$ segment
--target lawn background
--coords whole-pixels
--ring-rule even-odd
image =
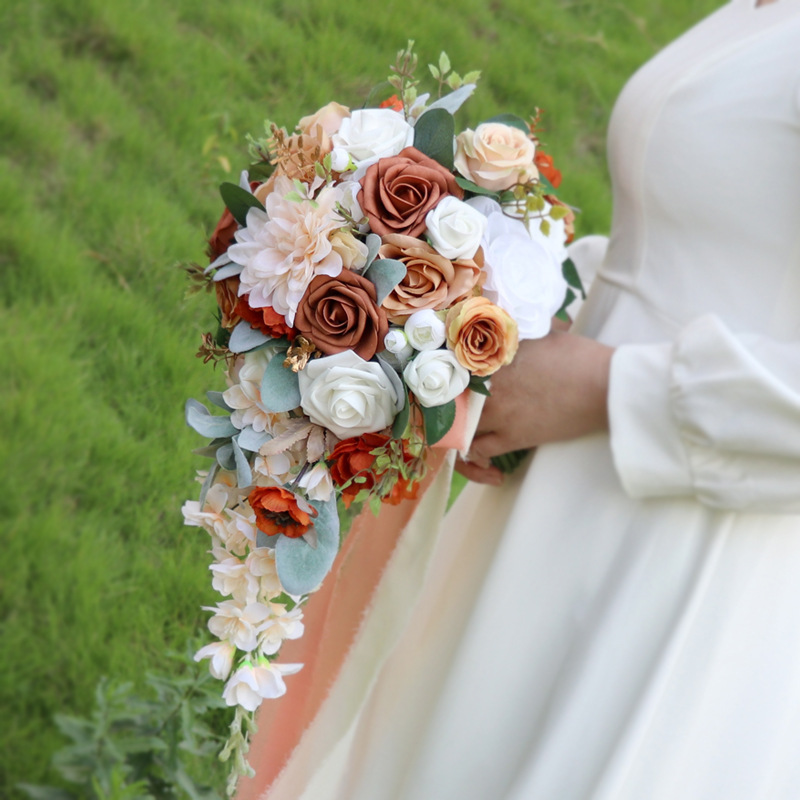
[[[208,581],[205,535],[182,525],[179,509],[184,499],[196,495],[193,472],[204,463],[190,452],[202,443],[181,420],[184,399],[222,386],[222,376],[194,357],[201,333],[212,327],[210,296],[190,295],[178,261],[203,261],[204,240],[222,210],[216,187],[246,164],[245,132],[260,133],[265,116],[288,126],[333,98],[355,107],[384,76],[397,50],[413,37],[423,66],[446,49],[456,71],[483,70],[479,91],[459,115],[459,128],[504,110],[527,116],[538,106],[545,110],[543,138],[565,175],[560,195],[582,209],[578,233],[608,231],[611,194],[604,163],[605,131],[612,104],[626,77],[670,39],[719,4],[710,0],[526,0],[346,3],[325,0],[231,0],[221,3],[182,0],[4,0],[0,9],[0,302],[0,456],[2,460],[0,606],[0,796],[12,798],[17,781],[57,783],[48,761],[63,741],[50,722],[55,712],[88,713],[99,676],[138,681],[146,669],[167,669],[166,650],[181,650],[208,618],[200,607],[214,601]]]

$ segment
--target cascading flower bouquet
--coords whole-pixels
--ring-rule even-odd
[[[254,163],[237,184],[221,185],[226,208],[210,240],[210,266],[189,268],[195,278],[216,289],[219,329],[204,336],[199,357],[224,362],[227,390],[207,394],[217,413],[195,400],[187,401],[185,420],[211,443],[198,452],[212,459],[197,500],[184,504],[185,524],[203,527],[211,536],[213,587],[225,598],[215,606],[208,627],[217,640],[198,651],[196,659],[209,658],[212,675],[226,682],[223,699],[238,710],[223,757],[234,756],[231,791],[237,776],[248,771],[245,755],[254,712],[262,700],[285,694],[284,676],[302,667],[276,660],[283,641],[303,635],[302,607],[330,570],[349,520],[366,504],[373,508],[415,498],[429,450],[454,425],[457,397],[470,390],[486,394],[489,375],[513,359],[520,339],[544,336],[575,282],[565,255],[572,213],[553,193],[561,177],[537,142],[537,124],[507,114],[456,134],[454,114],[474,90],[479,73],[457,76],[444,53],[430,69],[440,88],[436,99],[419,92],[411,43],[399,55],[379,106],[351,110],[334,102],[300,120],[294,133],[268,123],[264,139],[250,139]]]

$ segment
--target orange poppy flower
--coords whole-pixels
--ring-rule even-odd
[[[280,487],[257,487],[248,495],[248,500],[256,515],[256,522],[258,529],[268,535],[281,533],[291,538],[297,538],[303,536],[312,525],[311,519],[317,515],[317,511],[299,498],[294,493]]]

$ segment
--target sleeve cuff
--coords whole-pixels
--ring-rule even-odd
[[[682,444],[680,430],[671,410],[671,373],[673,345],[667,344],[627,345],[619,346],[612,357],[609,394],[609,411],[611,446],[614,463],[624,489],[631,497],[642,498],[693,494],[694,489],[689,462]]]

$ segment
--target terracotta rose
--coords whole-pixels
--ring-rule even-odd
[[[348,269],[343,269],[337,277],[319,275],[312,280],[298,307],[294,323],[296,330],[312,342],[323,353],[330,355],[347,350],[352,350],[365,361],[384,349],[383,340],[389,328],[385,311],[377,305],[377,297],[374,284],[369,280]]]
[[[379,257],[398,260],[405,264],[408,273],[385,299],[382,305],[391,321],[402,325],[408,316],[419,310],[426,309],[440,310],[448,307],[470,294],[480,279],[484,253],[479,248],[473,259],[463,259],[452,261],[441,255],[424,241],[408,236],[390,235],[383,238],[383,243],[379,250]]]
[[[446,196],[453,195],[462,199],[463,193],[452,173],[437,162],[412,147],[407,147],[395,156],[383,158],[368,168],[361,182],[362,188],[358,195],[358,201],[364,213],[368,217],[371,230],[378,235],[401,234],[414,237],[420,235],[426,228],[425,215]]]

